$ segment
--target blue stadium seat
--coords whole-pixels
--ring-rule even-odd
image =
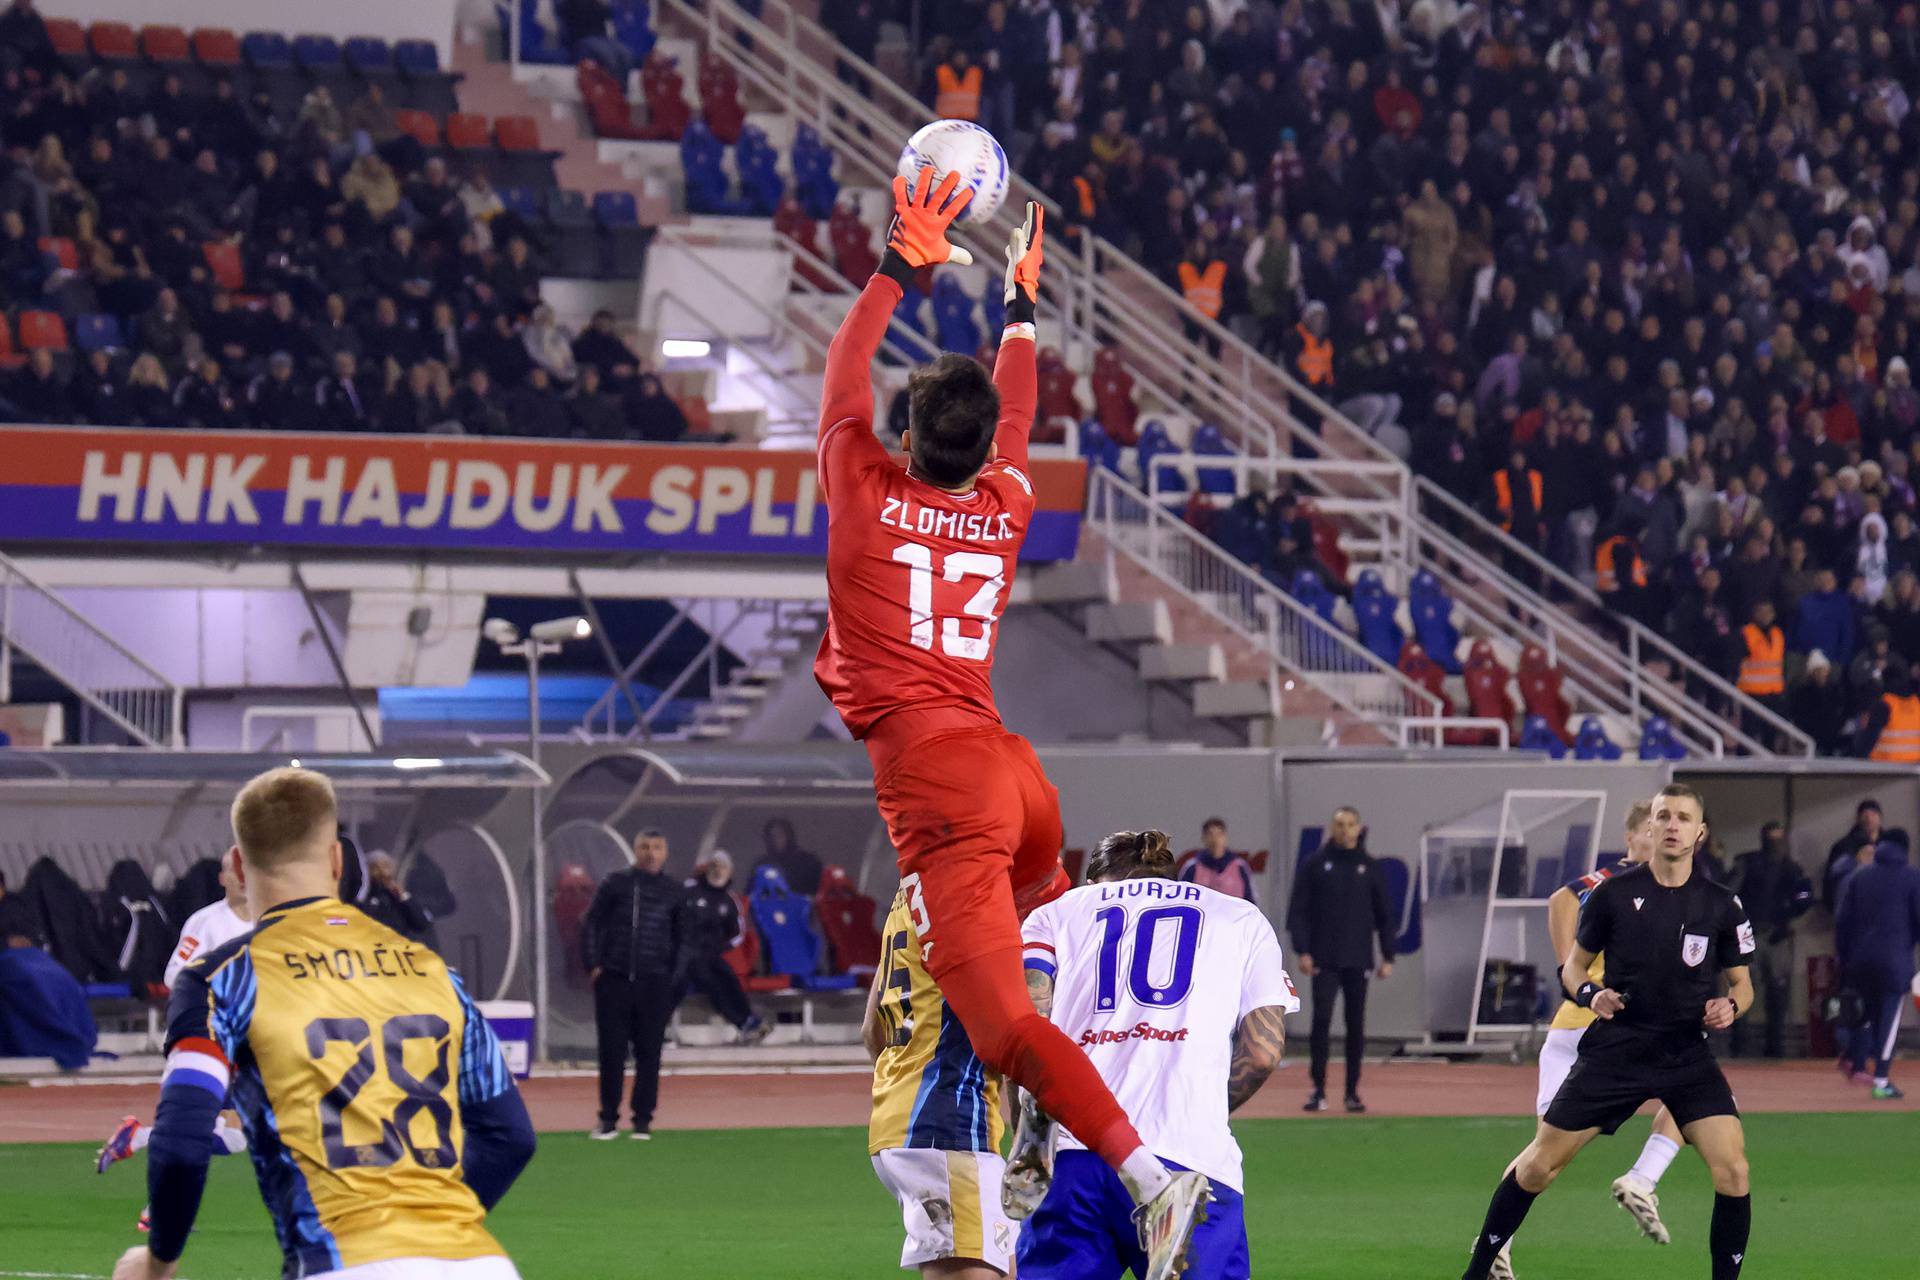
[[[390,75],[397,71],[393,49],[386,41],[375,37],[361,37],[349,38],[343,49],[345,60],[352,69],[364,76]]]
[[[975,299],[967,293],[957,276],[949,271],[936,276],[932,300],[939,345],[945,351],[969,356],[978,349],[981,340],[979,327],[974,318]]]
[[[1190,451],[1202,457],[1231,457],[1236,452],[1227,442],[1218,426],[1211,423],[1204,423],[1195,429]],[[1235,491],[1235,471],[1224,467],[1200,467],[1195,469],[1197,486],[1201,492],[1218,495],[1230,494]]]
[[[75,344],[83,353],[106,349],[125,349],[127,344],[119,322],[115,316],[105,313],[82,315],[77,319],[75,329]]]
[[[1414,634],[1428,654],[1451,675],[1459,675],[1462,669],[1457,653],[1461,640],[1460,634],[1452,619],[1453,603],[1435,575],[1425,569],[1416,574],[1410,585],[1409,607]]]
[[[1356,616],[1361,643],[1379,659],[1391,666],[1398,666],[1405,637],[1395,618],[1397,599],[1387,592],[1378,572],[1369,568],[1361,573],[1354,587],[1352,607]]]
[[[1621,759],[1621,749],[1608,738],[1598,718],[1590,716],[1582,719],[1573,748],[1574,759],[1585,761],[1611,761]]]
[[[1137,444],[1137,463],[1142,487],[1151,493],[1170,494],[1184,494],[1188,487],[1185,477],[1174,464],[1156,465],[1156,459],[1167,454],[1178,454],[1182,451],[1173,441],[1163,422],[1157,419],[1148,419],[1141,430]],[[1154,485],[1157,476],[1157,491]]]
[[[1115,473],[1119,472],[1120,447],[1097,420],[1089,419],[1080,425],[1078,453],[1092,466],[1102,467]]]
[[[413,39],[399,41],[393,47],[394,60],[399,70],[408,75],[436,75],[441,71],[437,46],[432,41]]]
[[[821,222],[830,217],[837,201],[840,185],[833,175],[834,156],[811,125],[802,124],[797,127],[790,159],[796,195],[809,217]]]
[[[790,975],[803,990],[850,989],[858,980],[851,975],[834,975],[823,972],[828,968],[826,940],[811,925],[809,900],[793,892],[778,868],[764,864],[755,871],[747,899],[754,924],[761,936],[768,973]]]
[[[592,213],[601,227],[611,229],[638,226],[637,200],[629,191],[598,192],[592,199]]]
[[[1656,716],[1648,720],[1643,729],[1638,751],[1639,760],[1647,761],[1676,760],[1686,759],[1688,753],[1686,747],[1675,738],[1670,722],[1664,717]]]
[[[342,65],[342,54],[339,44],[331,36],[316,34],[298,35],[293,42],[292,50],[295,63],[309,72],[328,72],[336,70]]]
[[[1543,716],[1533,715],[1525,718],[1517,746],[1522,749],[1544,751],[1554,760],[1560,760],[1566,756],[1566,747]]]
[[[243,37],[241,44],[243,57],[248,65],[259,70],[290,69],[293,65],[293,57],[290,45],[285,36],[274,32],[250,32]]]
[[[641,0],[626,0],[613,5],[612,23],[615,39],[632,55],[635,66],[643,65],[654,48],[658,38],[651,25],[650,5]]]
[[[500,188],[498,193],[504,206],[528,223],[537,225],[544,219],[541,197],[530,187],[519,184]]]

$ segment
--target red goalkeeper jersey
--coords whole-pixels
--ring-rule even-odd
[[[948,708],[998,724],[990,679],[997,628],[1036,502],[1026,462],[1036,399],[1035,357],[1031,325],[1009,325],[992,374],[1002,402],[993,458],[967,493],[948,493],[916,477],[878,442],[873,433],[870,367],[902,292],[893,279],[875,274],[850,310],[828,352],[818,450],[819,480],[829,511],[827,566],[830,617],[814,667],[817,680],[855,738],[866,738],[877,722],[894,711]]]

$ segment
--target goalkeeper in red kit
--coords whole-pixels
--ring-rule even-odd
[[[1036,502],[1028,469],[1028,439],[1036,408],[1035,313],[1042,256],[1043,212],[1032,204],[1007,245],[1007,323],[992,377],[971,357],[947,354],[910,374],[904,468],[874,438],[870,365],[908,282],[918,268],[972,260],[945,237],[971,196],[952,173],[936,186],[931,168],[894,182],[896,209],[885,257],[843,322],[828,351],[818,449],[819,478],[829,509],[827,568],[830,611],[814,673],[853,736],[865,742],[872,760],[878,807],[887,824],[928,972],[981,1060],[1034,1095],[1039,1105],[1115,1168],[1135,1200],[1151,1280],[1181,1275],[1192,1226],[1204,1214],[1209,1185],[1202,1175],[1169,1170],[1143,1146],[1134,1127],[1082,1050],[1033,1009],[1023,974],[1020,920],[1071,886],[1058,856],[1064,839],[1056,795],[1028,742],[1002,727],[990,682],[996,627]]]

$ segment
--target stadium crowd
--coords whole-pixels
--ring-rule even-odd
[[[44,21],[28,0],[13,0],[0,14],[0,298],[5,309],[0,420],[203,428],[264,427],[674,440],[687,433],[686,414],[602,314],[578,337],[564,332],[540,298],[539,229],[505,203],[483,160],[427,148],[403,127],[377,81],[316,83],[294,101],[227,73],[103,60],[82,72],[56,55]]]
[[[1363,396],[1415,468],[1566,569],[1587,572],[1618,611],[1654,627],[1798,722],[1826,752],[1869,751],[1885,722],[1883,688],[1902,693],[1920,650],[1920,539],[1914,520],[1920,409],[1911,363],[1920,353],[1920,125],[1905,87],[1920,74],[1920,10],[1914,4],[1588,0],[1501,7],[1441,0],[1302,0],[1165,4],[1134,0],[962,0],[921,11],[923,95],[944,114],[968,114],[1027,147],[1018,163],[1080,225],[1111,239],[1336,404]],[[861,52],[885,0],[828,0],[822,18]]]

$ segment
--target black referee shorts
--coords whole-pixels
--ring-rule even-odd
[[[1683,1127],[1697,1120],[1723,1115],[1738,1117],[1739,1112],[1729,1084],[1704,1039],[1679,1049],[1663,1051],[1634,1040],[1592,1047],[1592,1033],[1582,1039],[1579,1056],[1543,1117],[1546,1124],[1571,1133],[1595,1127],[1610,1136],[1650,1099],[1658,1099],[1670,1110],[1676,1123]]]

